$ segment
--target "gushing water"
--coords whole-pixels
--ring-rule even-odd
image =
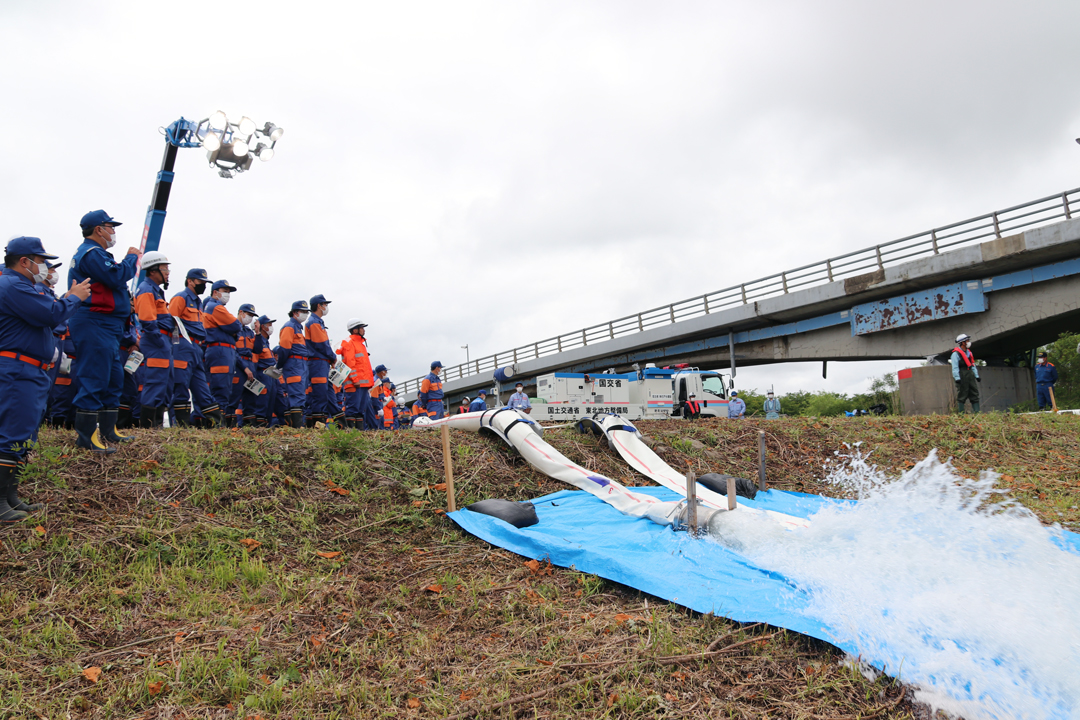
[[[860,502],[831,504],[812,516],[810,528],[781,533],[745,518],[728,531],[740,540],[737,550],[762,567],[783,573],[810,597],[805,613],[834,630],[837,642],[855,646],[862,658],[921,688],[917,697],[928,705],[972,719],[1080,718],[1080,545],[1071,546],[1061,529],[1043,527],[1035,516],[993,486],[998,476],[985,470],[978,479],[965,479],[934,453],[898,478],[889,479],[856,450],[828,480],[854,494]]]

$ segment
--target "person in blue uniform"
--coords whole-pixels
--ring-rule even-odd
[[[259,395],[255,396],[254,409],[257,425],[263,427],[269,426],[272,420],[274,399],[277,389],[277,381],[264,372],[276,365],[276,358],[271,347],[272,343],[271,337],[275,320],[263,314],[253,324],[256,334],[253,344],[252,355],[255,366],[255,379],[265,386]]]
[[[76,312],[80,302],[91,296],[91,284],[87,279],[72,285],[69,293],[59,300],[34,286],[48,277],[48,261],[58,258],[45,251],[39,238],[21,236],[9,241],[5,250],[4,271],[0,278],[0,522],[9,523],[25,519],[28,513],[40,509],[40,505],[25,502],[18,496],[18,487],[30,446],[35,442],[48,397],[50,368],[59,356],[52,329],[68,320]]]
[[[365,429],[377,430],[381,427],[382,407],[382,387],[381,383],[382,379],[388,376],[388,369],[384,364],[380,364],[375,367],[374,372],[373,384],[369,387],[369,400],[365,411],[364,420],[364,425]]]
[[[279,333],[279,339],[276,368],[281,374],[280,381],[284,383],[288,405],[286,416],[289,426],[296,428],[302,427],[304,409],[308,384],[308,360],[311,354],[306,344],[303,324],[310,314],[310,308],[307,301],[300,300],[293,303],[289,312],[289,318],[283,325]]]
[[[76,352],[75,371],[80,380],[78,392],[75,397],[77,446],[98,453],[116,452],[103,441],[119,442],[123,440],[115,431],[124,372],[120,360],[120,340],[127,329],[131,314],[131,298],[126,284],[137,275],[139,248],[129,247],[123,260],[119,264],[108,250],[116,244],[116,228],[121,224],[101,209],[84,214],[80,222],[83,239],[69,266],[68,285],[90,281],[91,294],[80,305],[68,323]]]
[[[782,411],[779,399],[775,398],[773,390],[769,390],[765,401],[763,407],[765,413],[766,419],[779,419],[779,413]]]
[[[195,409],[212,426],[221,426],[224,422],[221,409],[210,392],[204,364],[204,348],[206,344],[206,331],[203,324],[203,301],[200,296],[205,292],[209,280],[205,269],[195,268],[188,271],[184,289],[170,299],[169,311],[179,322],[187,333],[186,338],[182,332],[174,348],[173,365],[173,390],[172,401],[173,415],[180,426],[191,425]]]
[[[121,339],[120,344],[120,357],[122,365],[125,368],[117,422],[117,428],[125,429],[137,426],[140,420],[140,399],[145,362],[128,371],[127,363],[132,352],[138,351],[140,336],[140,329],[136,316],[133,324]]]
[[[49,394],[44,421],[58,427],[71,426],[73,415],[71,403],[75,386],[71,371],[71,360],[66,351],[74,352],[70,344],[70,336],[65,322],[52,329],[59,357],[49,372]],[[55,288],[59,281],[58,269],[62,263],[48,263],[49,272],[45,281],[36,286],[43,292],[55,299]]]
[[[162,427],[165,412],[169,408],[173,394],[172,361],[174,343],[178,344],[179,336],[174,317],[170,313],[166,302],[163,288],[167,288],[171,264],[162,252],[152,251],[144,254],[141,260],[143,276],[135,296],[135,310],[142,327],[140,350],[144,356],[143,386],[140,401],[140,425],[145,428]]]
[[[207,337],[207,347],[203,358],[208,371],[208,380],[211,393],[215,403],[223,410],[228,410],[233,389],[233,378],[236,372],[237,360],[236,344],[241,325],[237,317],[227,310],[226,306],[236,289],[225,280],[220,280],[213,283],[211,296],[204,305],[203,322]],[[235,415],[225,414],[226,427],[236,427]]]
[[[256,328],[257,312],[252,304],[246,303],[240,306],[237,315],[240,326],[236,341],[237,365],[233,380],[233,388],[230,402],[229,413],[238,419],[238,423],[252,428],[256,423],[256,397],[244,387],[246,382],[254,377],[256,367],[253,357],[253,349],[257,333]]]
[[[441,361],[435,361],[431,363],[429,374],[422,381],[419,395],[430,419],[436,420],[444,417],[444,394],[439,373],[443,367]]]
[[[1053,407],[1051,396],[1051,390],[1058,380],[1058,372],[1053,364],[1049,362],[1047,352],[1039,352],[1035,369],[1038,407],[1040,411],[1047,407]]]
[[[311,313],[305,328],[305,337],[311,356],[309,360],[309,380],[311,391],[309,408],[310,422],[340,422],[344,413],[337,407],[334,396],[327,378],[330,371],[336,363],[336,354],[332,348],[323,318],[328,314],[330,302],[320,293],[310,299]]]
[[[728,405],[728,417],[732,419],[743,419],[745,416],[746,406],[744,401],[738,397],[738,391],[732,390],[730,394]]]
[[[486,403],[486,390],[482,389],[478,393],[477,398],[470,403],[468,410],[468,412],[486,411],[488,409]]]

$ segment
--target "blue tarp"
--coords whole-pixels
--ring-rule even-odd
[[[697,541],[646,519],[628,517],[586,492],[567,490],[533,500],[540,521],[537,525],[520,529],[498,519],[463,509],[449,515],[462,529],[497,546],[534,559],[546,559],[555,564],[616,581],[703,613],[711,613],[742,622],[762,622],[796,631],[836,644],[850,653],[855,649],[838,642],[825,626],[806,617],[799,611],[807,604],[807,595],[779,574],[765,571],[716,543]],[[807,518],[828,502],[839,502],[813,495],[769,490],[751,501],[739,497],[740,504]],[[636,487],[632,490],[665,500],[678,500],[681,496],[663,487]]]
[[[780,574],[763,570],[717,543],[698,541],[645,519],[628,517],[588,493],[568,489],[533,500],[540,522],[522,530],[495,518],[463,509],[449,515],[462,529],[493,544],[521,555],[616,581],[694,610],[744,622],[763,622],[825,640],[854,655],[858,651],[822,624],[806,617],[802,611],[809,601],[806,593]],[[752,501],[739,497],[740,504],[807,518],[827,504],[853,502],[800,493],[768,490]],[[648,494],[663,500],[679,500],[681,496],[663,487],[634,487],[634,491]],[[1057,542],[1066,549],[1080,555],[1080,535],[1065,531]]]

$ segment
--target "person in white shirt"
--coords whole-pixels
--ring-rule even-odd
[[[531,413],[531,404],[528,397],[523,391],[523,384],[519,382],[515,385],[515,392],[511,396],[507,407],[510,409],[519,409],[527,413]]]

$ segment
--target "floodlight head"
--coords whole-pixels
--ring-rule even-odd
[[[231,145],[231,153],[238,158],[243,158],[249,155],[249,149],[248,145],[245,141],[237,139]]]
[[[255,123],[248,116],[243,116],[238,125],[240,134],[246,137],[252,135],[256,129]]]
[[[227,117],[224,112],[219,110],[209,117],[209,123],[210,127],[219,130],[227,130],[229,125]]]
[[[212,131],[206,133],[206,134],[202,140],[203,147],[207,150],[211,152],[218,150],[221,146],[221,137],[216,133]]]
[[[273,158],[274,152],[273,148],[264,144],[260,143],[255,153],[261,161],[266,162]]]
[[[274,123],[267,122],[263,128],[262,133],[270,138],[271,141],[276,142],[282,137],[284,130],[280,127],[273,124]]]

